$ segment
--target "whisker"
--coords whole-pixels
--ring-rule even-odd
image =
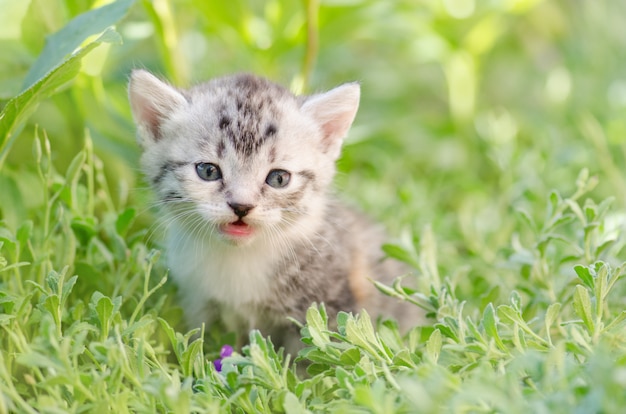
[[[312,237],[314,237],[319,240],[326,243],[330,248],[334,248],[333,247],[332,243],[320,233],[316,231],[310,231],[310,229],[304,229],[299,225],[300,223],[299,221],[293,218],[287,216],[283,216],[283,221],[290,226],[291,230],[302,236],[302,240],[308,244],[311,248],[317,252],[320,257],[322,256],[320,251],[316,244],[313,242]]]

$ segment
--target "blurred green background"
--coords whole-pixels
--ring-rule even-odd
[[[257,1],[156,0],[136,2],[116,28],[124,43],[102,45],[86,56],[80,74],[60,92],[43,101],[25,122],[0,171],[1,198],[0,215],[13,229],[43,202],[38,194],[32,149],[34,136],[47,134],[52,144],[53,163],[62,172],[90,135],[119,209],[128,203],[145,207],[146,193],[137,168],[138,153],[125,89],[131,69],[144,67],[182,87],[237,70],[254,72],[306,93],[324,90],[348,81],[361,81],[363,101],[340,162],[337,184],[340,193],[386,224],[395,236],[405,228],[418,231],[430,224],[440,240],[444,267],[454,268],[475,258],[482,263],[496,262],[501,246],[508,244],[514,232],[513,206],[542,205],[551,188],[569,194],[582,167],[601,179],[595,191],[598,197],[615,196],[619,210],[625,208],[626,182],[622,168],[626,155],[626,2],[603,0],[513,0],[491,1],[459,0],[401,0]],[[44,47],[45,37],[63,28],[73,17],[107,2],[83,0],[0,0],[0,106],[20,91],[27,72]],[[541,218],[541,209],[531,209],[531,214]],[[145,223],[153,219],[145,212]]]
[[[622,412],[624,405],[626,287],[623,283],[626,242],[626,2],[622,0],[283,0],[119,0],[115,2],[84,0],[0,0],[0,332],[0,370],[0,412],[38,411],[187,412],[191,406],[236,411],[296,412],[294,406],[319,411],[373,407],[370,411],[457,412]],[[150,194],[138,168],[139,153],[125,88],[132,68],[145,68],[181,87],[227,73],[245,71],[266,76],[299,92],[312,93],[354,80],[361,82],[363,101],[339,162],[336,192],[386,225],[394,242],[385,251],[414,265],[418,292],[395,291],[433,311],[433,325],[414,329],[403,345],[388,323],[355,329],[353,337],[325,343],[304,356],[319,373],[301,381],[290,377],[259,337],[265,351],[240,359],[241,375],[215,376],[211,360],[235,337],[213,326],[202,341],[182,332],[181,311],[158,255],[160,225]],[[319,311],[314,307],[303,337],[323,328]],[[368,351],[380,340],[386,352]]]

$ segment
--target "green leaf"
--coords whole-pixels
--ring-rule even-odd
[[[80,172],[85,162],[86,158],[85,151],[79,151],[76,155],[70,164],[67,170],[65,175],[66,181],[71,188],[77,182]]]
[[[498,301],[500,297],[501,292],[501,288],[500,285],[495,285],[486,293],[482,296],[481,297],[481,303],[482,307],[486,307],[489,304]]]
[[[79,72],[82,58],[101,43],[106,42],[110,43],[119,40],[119,37],[114,36],[112,31],[107,31],[97,39],[87,44],[76,52],[72,56],[49,72],[42,78],[25,90],[19,95],[9,100],[0,113],[0,164],[1,166],[16,136],[15,131],[21,124],[34,110],[39,102],[54,94],[62,87],[75,78]]]
[[[626,319],[626,310],[623,310],[620,314],[607,325],[604,329],[604,331],[609,331],[613,329],[623,323]]]
[[[349,387],[352,381],[352,377],[350,373],[340,366],[339,366],[335,368],[335,376],[337,379],[341,387],[345,388]]]
[[[98,231],[95,221],[93,217],[74,217],[71,222],[70,225],[79,242],[83,246],[87,246],[89,242],[93,237],[97,235]]]
[[[390,287],[387,285],[378,281],[374,281],[374,284],[377,289],[382,293],[388,296],[400,298],[402,298],[402,297],[394,288]]]
[[[124,236],[128,230],[134,219],[136,214],[136,210],[130,206],[124,210],[117,218],[115,225],[116,230],[119,235]]]
[[[577,285],[575,289],[574,298],[574,310],[583,321],[589,332],[593,334],[595,328],[593,319],[592,314],[591,301],[588,290],[582,285]]]
[[[549,200],[548,209],[548,216],[552,217],[557,210],[558,210],[558,206],[562,203],[562,198],[558,192],[554,190],[550,193],[548,200]]]
[[[71,162],[66,172],[66,179],[65,184],[69,189],[70,197],[69,203],[70,207],[74,210],[78,210],[77,189],[78,181],[80,177],[84,163],[85,165],[86,158],[86,154],[84,150],[78,153]]]
[[[591,273],[589,267],[581,265],[576,265],[575,267],[574,265],[574,270],[585,286],[593,290],[595,286],[595,282],[594,278]]]
[[[346,339],[350,342],[360,347],[374,357],[389,357],[380,343],[375,333],[369,314],[363,309],[357,318],[350,318],[346,323]]]
[[[401,246],[394,244],[383,244],[382,248],[386,255],[411,265],[413,267],[418,267],[418,263],[413,256],[410,251]]]
[[[515,212],[520,219],[534,232],[536,232],[537,228],[535,222],[527,211],[523,209],[515,209]]]
[[[597,218],[598,214],[598,210],[596,205],[592,200],[588,199],[585,202],[583,209],[587,220],[587,222],[592,222]]]
[[[441,282],[438,269],[437,256],[437,247],[435,235],[430,226],[426,226],[422,232],[420,246],[420,269],[429,282],[438,290],[441,288]]]
[[[66,302],[72,290],[78,279],[77,275],[72,277],[65,281],[64,281],[61,292],[61,300],[63,304]]]
[[[602,315],[603,309],[605,305],[604,301],[607,294],[607,280],[609,276],[609,272],[608,267],[606,264],[600,262],[595,264],[601,266],[597,270],[596,284],[595,286],[594,293],[596,301],[596,314],[598,319],[600,320]]]
[[[510,301],[513,307],[516,311],[521,312],[521,297],[519,293],[519,292],[515,291],[515,290],[511,292],[510,297]]]
[[[343,311],[338,312],[336,319],[337,321],[337,332],[341,335],[345,336],[345,327],[347,320],[352,316],[348,313]]]
[[[282,406],[286,413],[303,414],[311,413],[307,410],[306,410],[302,403],[298,399],[294,394],[290,392],[286,392],[283,401]]]
[[[521,324],[525,324],[525,322],[518,311],[512,307],[508,305],[500,305],[497,309],[497,313],[500,319],[510,322]]]
[[[442,346],[442,337],[440,329],[435,329],[432,333],[426,345],[426,354],[431,361],[436,363],[438,360],[441,352]]]
[[[393,364],[399,366],[403,366],[408,368],[415,369],[416,365],[412,359],[411,354],[408,349],[402,349],[394,355],[393,360]]]
[[[33,351],[28,353],[17,356],[17,360],[19,364],[29,367],[37,367],[47,369],[52,369],[63,372],[64,368],[61,363],[61,362],[54,358],[48,353],[44,354],[37,352]]]
[[[561,303],[557,302],[556,303],[552,303],[548,308],[546,312],[545,321],[545,326],[548,331],[549,331],[549,329],[556,320],[558,316],[562,306]]]
[[[360,361],[361,357],[361,353],[358,348],[352,347],[343,352],[340,357],[340,360],[343,365],[350,366],[354,366]]]
[[[439,330],[440,330],[442,334],[448,338],[452,339],[453,341],[458,343],[459,342],[459,338],[455,331],[449,326],[441,323],[437,323],[434,327]]]
[[[108,297],[99,292],[95,292],[92,296],[90,304],[95,312],[100,326],[100,339],[104,340],[108,337],[115,306],[113,301]]]
[[[551,328],[554,323],[558,317],[561,309],[561,303],[556,302],[551,304],[548,308],[546,312],[544,323],[545,331],[546,329],[546,334],[549,344],[552,345]]]
[[[0,313],[0,325],[8,325],[9,321],[13,320],[17,316],[2,313],[1,315]]]
[[[582,209],[576,201],[569,199],[565,200],[566,205],[567,204],[570,209],[579,220],[582,224],[586,225],[587,223],[586,218],[582,210]]]
[[[568,213],[562,215],[557,218],[551,223],[550,224],[548,228],[544,230],[544,232],[548,232],[553,231],[557,228],[564,225],[568,224],[574,221],[577,218],[572,214]]]
[[[325,349],[330,339],[330,337],[327,331],[327,318],[322,304],[319,308],[315,305],[312,305],[307,311],[306,317],[308,328],[308,330],[314,345],[321,349]]]
[[[486,333],[494,340],[500,349],[505,350],[507,349],[502,341],[498,332],[497,325],[497,318],[495,310],[493,304],[489,303],[486,307],[483,313],[482,323]]]
[[[620,280],[625,275],[624,271],[626,268],[626,262],[625,262],[615,269],[611,271],[610,270],[610,275],[608,277],[608,283],[607,290],[606,288],[607,293],[611,291],[616,282]],[[610,268],[609,264],[605,265]]]
[[[58,273],[54,271],[50,271],[52,272],[49,272],[46,278],[46,284],[48,288],[51,293],[58,293],[59,291],[59,287],[58,289],[60,277]]]
[[[0,113],[0,165],[2,165],[17,135],[15,131],[34,110],[39,102],[54,94],[62,87],[75,78],[80,70],[82,59],[101,43],[121,43],[121,38],[111,27],[125,15],[135,0],[119,0],[108,5],[88,12],[78,16],[71,21],[61,30],[48,38],[43,52],[31,68],[24,81],[21,93],[8,101]],[[85,43],[91,36],[96,36],[95,40]]]
[[[180,359],[180,355],[178,351],[179,349],[179,343],[178,338],[176,332],[169,324],[165,319],[159,317],[158,320],[162,328],[165,332],[167,337],[170,341],[170,343],[175,352],[177,357]]]
[[[615,197],[609,197],[604,200],[598,205],[597,210],[598,219],[600,219],[604,217],[607,213],[611,206],[615,200]]]
[[[52,316],[56,325],[59,326],[61,322],[60,317],[60,300],[59,296],[55,294],[52,294],[47,296],[44,300],[43,304],[43,308],[49,312]]]
[[[123,18],[136,0],[118,0],[102,7],[91,10],[76,17],[60,30],[46,39],[45,47],[25,78],[22,91],[26,91],[56,68],[63,64],[70,54],[75,54],[77,49],[90,37],[104,32]]]
[[[33,222],[30,220],[26,220],[28,221],[23,222],[18,229],[16,233],[16,239],[19,244],[21,248],[25,248],[31,236],[33,228]]]
[[[554,240],[563,242],[570,245],[573,244],[568,239],[561,235],[552,233],[548,233],[543,235],[538,241],[536,245],[537,250],[540,252],[542,257],[545,257],[546,248]]]
[[[595,253],[594,251],[596,257],[600,256],[605,250],[614,245],[615,245],[618,240],[617,236],[616,238],[611,238],[605,241],[595,249]]]
[[[190,377],[194,375],[194,366],[197,362],[202,360],[204,356],[203,351],[203,347],[204,343],[201,337],[190,344],[182,353],[180,363],[183,375]]]

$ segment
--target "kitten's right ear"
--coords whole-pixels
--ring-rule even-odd
[[[149,143],[158,141],[161,137],[160,127],[162,122],[169,117],[172,112],[179,108],[184,107],[187,103],[186,98],[177,90],[173,87],[163,82],[150,73],[144,70],[134,70],[131,75],[131,79],[129,85],[129,99],[133,116],[138,128],[138,137],[140,145],[145,145]]]

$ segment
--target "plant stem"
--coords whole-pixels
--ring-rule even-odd
[[[319,49],[319,24],[318,20],[319,8],[319,0],[305,0],[306,14],[306,48],[301,75],[301,92],[305,91],[308,87],[310,80],[311,74],[316,63]]]

